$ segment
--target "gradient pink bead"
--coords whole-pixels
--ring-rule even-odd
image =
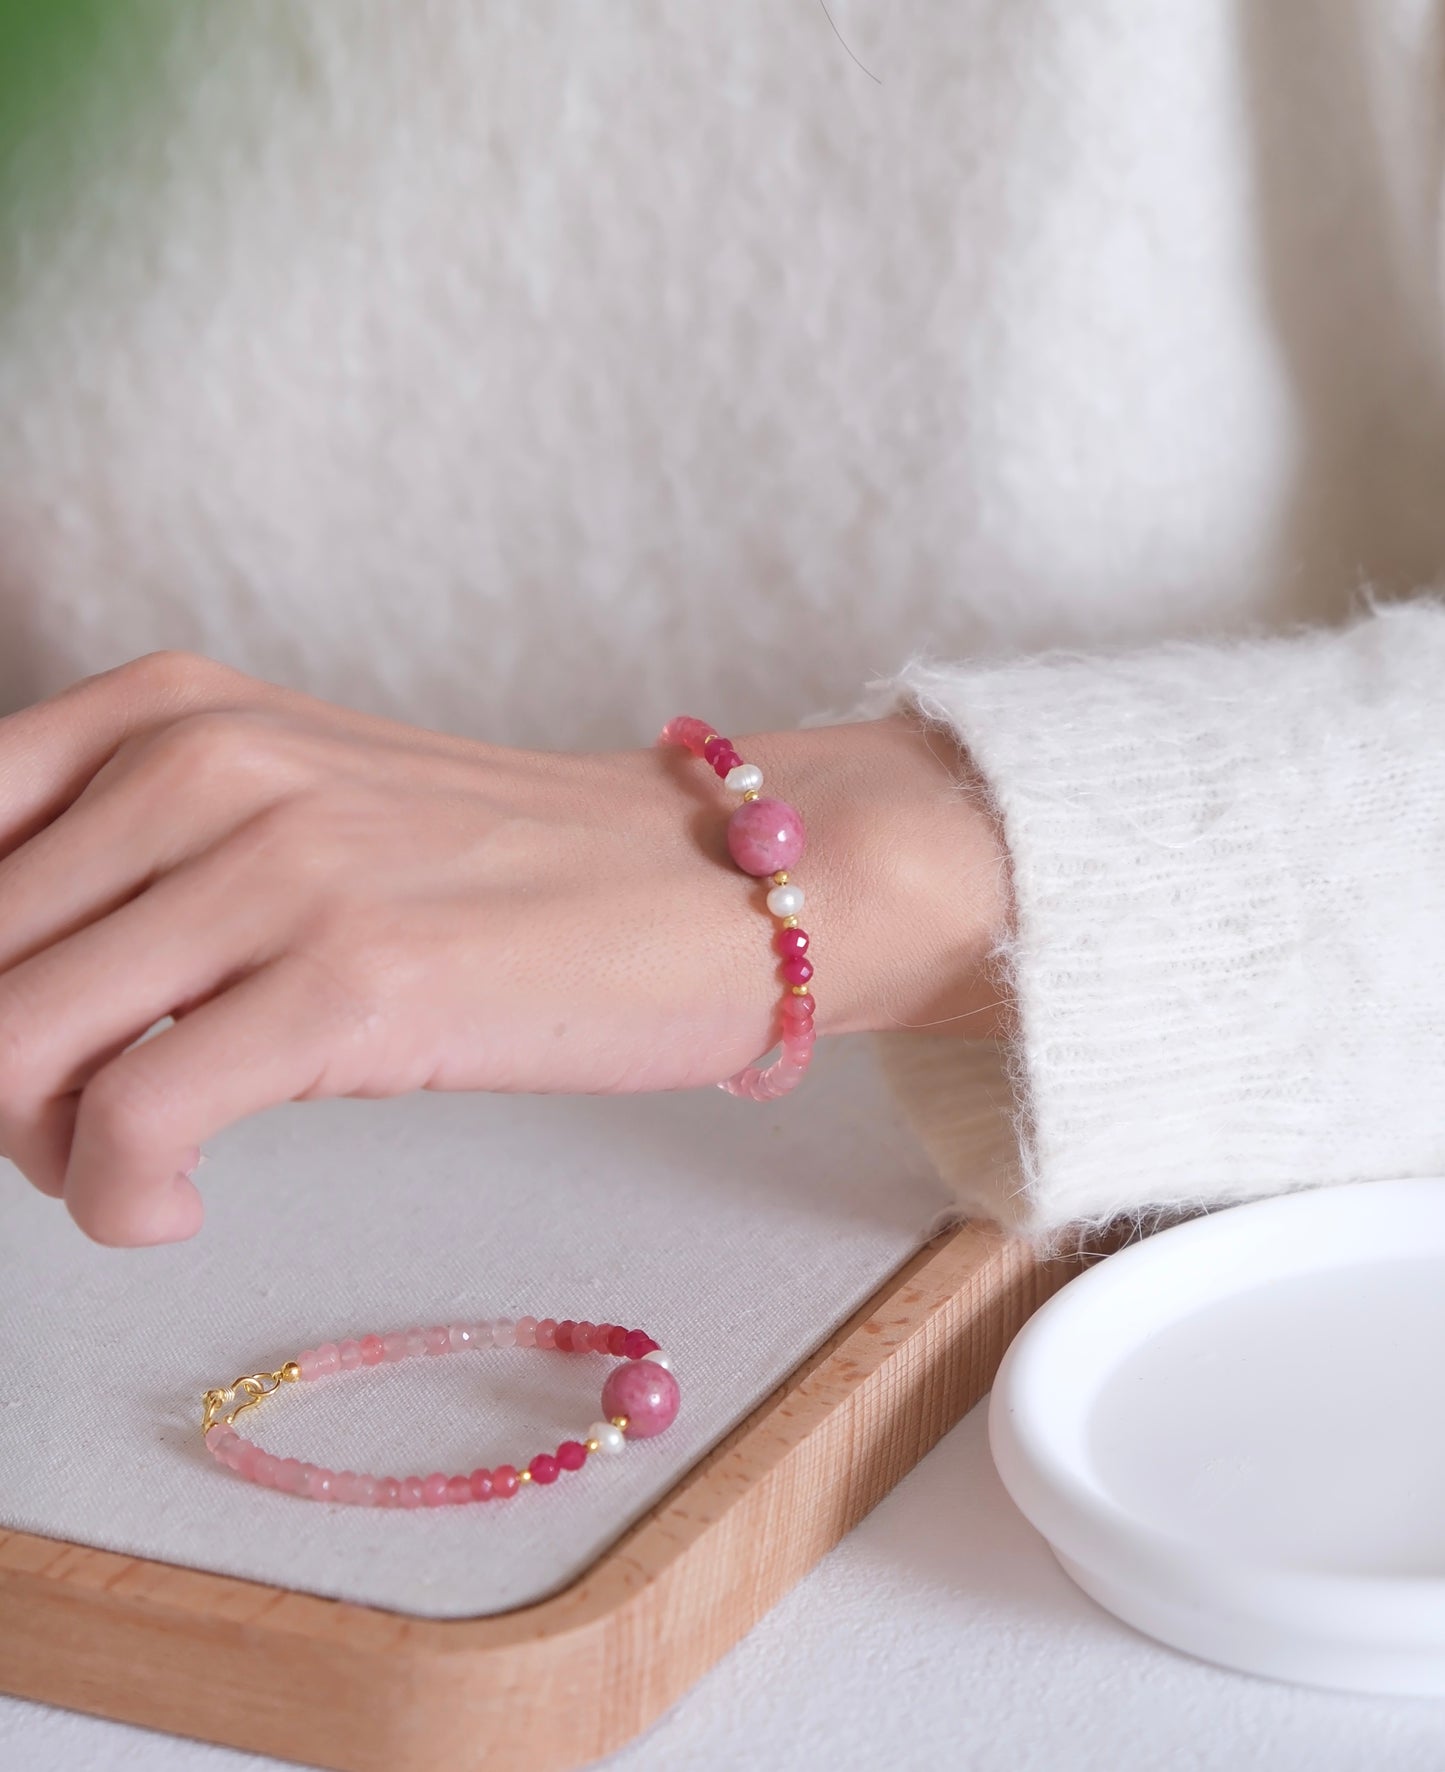
[[[497,1498],[506,1499],[515,1496],[519,1487],[518,1474],[514,1467],[505,1464],[495,1468],[492,1474],[493,1495]]]
[[[593,1339],[597,1326],[586,1320],[579,1320],[573,1325],[572,1350],[578,1353],[586,1353],[595,1351]]]
[[[380,1493],[380,1480],[368,1473],[358,1473],[355,1479],[354,1491],[354,1504],[362,1506],[373,1506],[378,1505]]]
[[[451,1345],[449,1328],[443,1326],[435,1326],[423,1331],[425,1353],[434,1356],[449,1353]]]
[[[493,1473],[485,1468],[479,1468],[471,1473],[468,1480],[471,1498],[478,1502],[491,1499],[493,1495]]]
[[[618,1416],[626,1416],[629,1422],[625,1432],[629,1439],[645,1439],[662,1433],[676,1417],[680,1402],[680,1390],[672,1373],[654,1362],[644,1360],[624,1363],[613,1370],[604,1385],[601,1396],[603,1416],[610,1420]]]
[[[785,1022],[811,1022],[816,1011],[816,1002],[811,993],[801,996],[790,994],[782,1001],[781,1012]]]
[[[401,1503],[401,1481],[393,1476],[384,1476],[378,1479],[377,1505],[383,1507],[398,1507]]]
[[[397,1362],[407,1357],[407,1333],[402,1331],[387,1333],[382,1339],[383,1357],[386,1362]]]
[[[336,1372],[339,1367],[339,1351],[335,1343],[325,1343],[303,1355],[298,1364],[302,1369],[303,1378],[314,1378]]]
[[[558,1461],[552,1454],[539,1453],[532,1459],[528,1468],[533,1481],[539,1484],[548,1485],[555,1482],[559,1473]]]
[[[344,1340],[338,1346],[339,1364],[342,1370],[349,1371],[357,1369],[362,1363],[362,1355],[360,1345],[356,1340]]]
[[[557,1325],[556,1320],[545,1318],[538,1321],[535,1328],[535,1345],[538,1349],[551,1350],[555,1348],[555,1340]]]
[[[812,963],[803,955],[796,955],[784,961],[780,969],[782,977],[789,985],[799,985],[807,983],[813,976],[814,970]]]
[[[774,938],[775,950],[786,960],[806,953],[810,940],[808,933],[799,927],[779,929]]]
[[[556,1451],[556,1463],[562,1471],[575,1471],[582,1468],[586,1461],[587,1451],[585,1444],[575,1440],[561,1442]]]
[[[334,1493],[335,1473],[327,1467],[308,1465],[304,1467],[306,1482],[304,1493],[313,1500],[331,1500]]]
[[[423,1501],[426,1506],[435,1507],[443,1505],[447,1499],[447,1477],[442,1473],[432,1473],[425,1478],[423,1485]]]
[[[805,850],[805,833],[802,818],[790,804],[765,796],[739,806],[727,823],[727,845],[732,859],[743,872],[759,878],[794,866]]]
[[[291,1458],[280,1460],[275,1479],[275,1486],[281,1491],[297,1495],[304,1493],[305,1484],[304,1469],[301,1461]]]
[[[449,1505],[460,1505],[468,1503],[472,1500],[469,1478],[465,1475],[457,1474],[448,1478],[446,1485],[446,1500]]]
[[[525,1316],[516,1320],[515,1329],[516,1343],[518,1347],[530,1348],[536,1346],[536,1335],[538,1327],[537,1320],[529,1316]]]
[[[348,1470],[342,1470],[336,1474],[333,1486],[333,1498],[338,1502],[349,1505],[355,1505],[357,1491],[358,1473]]]
[[[627,1332],[621,1353],[628,1359],[635,1360],[643,1358],[645,1354],[655,1349],[658,1344],[642,1330],[634,1329]]]
[[[360,1339],[359,1346],[363,1365],[370,1367],[380,1364],[384,1357],[384,1346],[381,1337],[374,1334],[369,1334]]]
[[[415,1476],[410,1476],[401,1480],[399,1501],[402,1508],[416,1508],[424,1505],[425,1480]]]

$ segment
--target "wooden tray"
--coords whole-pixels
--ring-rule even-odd
[[[1081,1265],[1078,1257],[1044,1260],[992,1230],[964,1225],[927,1246],[577,1581],[551,1598],[506,1614],[456,1622],[422,1619],[22,1533],[0,1534],[0,1688],[23,1697],[343,1772],[562,1772],[620,1748],[674,1702],[889,1491],[986,1390],[1017,1327]]]

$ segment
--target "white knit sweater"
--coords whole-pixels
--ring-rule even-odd
[[[1018,920],[1007,957],[1022,1016],[1009,1103],[964,1042],[896,1036],[888,1066],[966,1203],[1030,1229],[1325,1181],[1444,1170],[1445,608],[1421,599],[1340,631],[1365,582],[1394,603],[1445,577],[1445,307],[1440,292],[1442,98],[1435,0],[1370,4],[970,0],[951,5],[831,3],[849,58],[820,8],[738,0],[724,8],[319,0],[304,8],[202,1],[144,12],[38,119],[0,183],[0,704],[156,645],[190,646],[341,700],[503,740],[569,745],[641,742],[680,704],[743,730],[853,703],[870,678],[957,732],[986,778],[1008,835]],[[981,1166],[974,1129],[997,1109],[1020,1131],[1009,1160]]]

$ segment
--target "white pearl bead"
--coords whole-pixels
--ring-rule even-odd
[[[668,1355],[660,1349],[654,1349],[643,1356],[644,1360],[654,1363],[666,1370],[672,1371],[672,1364]]]
[[[738,793],[757,792],[762,788],[764,778],[761,769],[755,765],[741,764],[732,768],[725,777],[724,784],[728,789]]]
[[[769,891],[766,901],[768,909],[775,917],[782,918],[799,915],[803,909],[805,898],[803,890],[797,886],[789,884],[774,887]]]
[[[589,1427],[584,1437],[585,1441],[596,1440],[599,1453],[610,1455],[620,1454],[625,1448],[626,1440],[623,1431],[610,1422],[596,1422]]]

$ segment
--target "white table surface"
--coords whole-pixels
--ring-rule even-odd
[[[1155,1646],[1107,1617],[1072,1587],[1004,1495],[989,1462],[981,1406],[722,1663],[643,1739],[606,1762],[608,1772],[803,1772],[901,1768],[926,1772],[1306,1772],[1438,1772],[1445,1763],[1445,1703],[1336,1695],[1282,1686],[1214,1669]],[[0,1767],[5,1772],[277,1772],[278,1763],[0,1698]]]

